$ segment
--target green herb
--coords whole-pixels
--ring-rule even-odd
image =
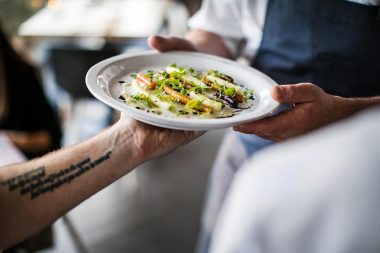
[[[141,104],[145,107],[150,108],[155,107],[155,104],[153,102],[147,95],[139,93],[140,94],[132,95],[131,97],[133,100]]]
[[[165,78],[169,78],[170,77],[169,73],[167,73],[166,71],[162,73],[162,77]]]
[[[225,88],[223,93],[227,96],[234,97],[236,92],[235,88],[229,87],[227,88]]]
[[[185,67],[181,67],[180,69],[179,67],[179,74],[183,75],[186,74],[186,68]]]
[[[172,104],[173,105],[170,105],[168,109],[170,110],[168,111],[175,112],[176,108],[176,106]]]
[[[202,94],[203,92],[203,88],[201,86],[197,85],[192,85],[194,86],[190,88],[189,91],[193,91],[193,92]]]
[[[202,101],[194,99],[194,100],[189,101],[185,106],[187,108],[195,109],[196,110],[200,110],[202,106]]]
[[[147,73],[148,71],[148,76],[150,80],[153,80],[153,76],[155,72],[152,70],[148,70]]]
[[[254,90],[255,89],[250,89],[252,90],[248,90],[244,91],[244,98],[247,99],[252,99],[253,98]]]
[[[180,72],[182,71],[178,72],[174,71],[170,74],[170,78],[178,79],[182,79],[180,78],[182,77],[187,73],[185,72]]]

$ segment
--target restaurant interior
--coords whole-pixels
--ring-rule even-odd
[[[202,0],[0,0],[0,253],[111,253],[270,252],[321,252],[325,253],[380,252],[379,151],[379,108],[369,109],[380,103],[379,88],[380,0],[288,1],[214,0],[202,4]],[[196,49],[200,52],[173,52],[161,54],[148,46],[148,38],[153,35],[182,37],[190,27],[194,28],[190,37],[193,43],[179,39],[169,39],[177,48]],[[209,130],[198,138],[168,154],[145,162],[123,177],[118,177],[141,159],[155,157],[181,141],[194,137],[195,133],[167,131],[166,127],[183,130]],[[122,114],[116,108],[129,112],[129,116],[162,128],[157,128],[127,119],[112,127]],[[38,230],[38,225],[48,227],[34,236],[4,251],[11,244]],[[22,163],[61,148],[65,150],[36,161]],[[154,37],[149,44],[158,48],[163,39]],[[280,144],[264,151],[256,152],[271,145],[271,140]],[[214,56],[237,57],[236,62]],[[109,186],[89,197],[94,192],[111,181]],[[201,215],[207,201],[207,215]],[[76,146],[95,135],[99,137]],[[100,62],[92,71],[85,79],[89,69]],[[88,176],[71,182],[86,172]],[[165,71],[154,71],[165,64]],[[200,14],[190,19],[202,7]],[[129,92],[134,87],[139,93]],[[61,215],[53,224],[47,225]]]
[[[96,99],[88,91],[85,84],[85,76],[88,69],[99,61],[119,54],[150,50],[146,41],[151,34],[182,36],[187,30],[187,20],[200,6],[201,1],[195,0],[180,1],[162,0],[0,0],[0,18],[3,29],[11,38],[13,47],[38,69],[43,85],[43,89],[51,105],[58,113],[62,132],[61,147],[67,147],[93,136],[112,124],[118,118],[118,113]],[[225,130],[214,130],[206,133],[202,137],[166,156],[146,163],[87,200],[55,222],[48,231],[23,245],[17,246],[12,252],[64,253],[71,252],[87,253],[116,252],[183,252],[193,252],[196,244],[209,170],[214,159]],[[1,154],[12,153],[11,147],[1,146]],[[12,161],[0,161],[4,164]]]

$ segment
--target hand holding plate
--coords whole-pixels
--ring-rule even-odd
[[[129,117],[123,112],[120,119],[115,126],[120,137],[122,139],[126,136],[132,136],[135,149],[139,155],[140,159],[145,160],[149,160],[169,153],[181,146],[186,144],[205,133],[204,131],[186,131],[166,129],[146,124],[133,119]]]
[[[188,40],[182,38],[176,37],[167,37],[167,38],[160,36],[155,35],[148,38],[148,43],[151,48],[155,49],[160,52],[173,51],[197,51],[194,45]]]
[[[300,83],[300,84],[276,86],[272,88],[271,92],[272,98],[281,103],[289,103],[293,105],[293,109],[282,112],[272,117],[265,118],[254,122],[235,126],[234,130],[244,133],[255,134],[261,137],[274,141],[280,141],[303,134],[341,118],[349,114],[344,105],[345,98],[335,96],[325,93],[322,89],[315,85],[308,83]]]

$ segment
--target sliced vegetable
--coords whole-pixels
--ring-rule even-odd
[[[218,77],[211,75],[207,75],[207,79],[213,82],[215,82],[220,86],[225,86],[227,88],[231,88],[235,90],[236,94],[243,96],[244,94],[244,93],[241,87],[237,85],[236,85]]]
[[[183,104],[186,104],[192,99],[187,96],[182,94],[183,93],[178,92],[171,88],[167,85],[165,84],[163,87],[164,91],[171,96]]]
[[[204,105],[201,103],[203,102],[197,99],[194,99],[190,101],[185,105],[185,108],[195,109],[196,110],[205,112],[209,113],[212,112],[212,108]]]
[[[200,100],[194,99],[190,101],[186,104],[186,106],[184,107],[193,109],[197,110],[201,110],[202,104],[202,102]]]
[[[136,81],[138,80],[134,80],[132,83],[133,86],[138,90],[140,94],[145,94],[143,95],[149,96],[150,100],[156,105],[159,107],[166,109],[173,109],[172,104],[172,103],[165,101],[162,100],[157,96],[148,92],[139,85],[141,84]]]
[[[212,100],[205,96],[201,94],[197,94],[194,92],[190,92],[190,98],[200,101],[202,105],[207,106],[213,109],[213,111],[217,112],[221,111],[222,107],[222,103]]]
[[[169,65],[166,69],[166,72],[170,74],[175,73],[179,73],[180,75],[180,79],[188,83],[193,86],[199,86],[203,88],[209,88],[209,86],[201,80],[198,79],[190,74],[187,74],[182,70],[176,67],[170,66]]]
[[[152,82],[151,79],[153,78],[149,78],[146,74],[140,73],[139,72],[136,76],[136,80],[141,84],[145,86],[147,88],[151,90],[155,89],[157,85],[157,83],[156,82]]]

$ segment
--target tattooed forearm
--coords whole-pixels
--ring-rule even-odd
[[[108,150],[108,152],[94,161],[89,158],[83,160],[76,164],[74,164],[55,173],[50,174],[46,174],[46,168],[42,166],[26,173],[9,179],[5,181],[0,181],[0,187],[7,187],[9,191],[18,191],[22,195],[30,195],[31,199],[33,199],[47,192],[52,192],[57,189],[63,185],[68,184],[73,180],[83,174],[99,165],[110,158],[112,152]]]

